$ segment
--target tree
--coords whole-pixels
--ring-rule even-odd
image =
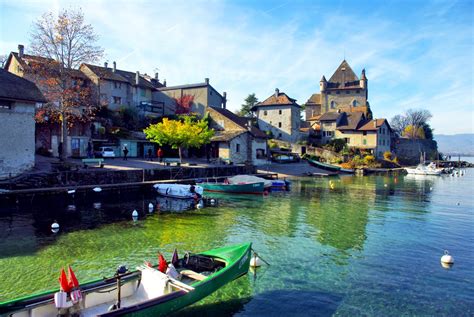
[[[32,65],[33,72],[39,80],[39,85],[43,93],[50,103],[46,105],[46,112],[59,119],[61,126],[61,142],[65,148],[61,154],[61,159],[65,159],[67,152],[67,145],[66,140],[68,132],[68,126],[79,120],[83,121],[89,119],[96,105],[93,101],[91,87],[86,87],[85,83],[87,80],[76,69],[83,63],[97,61],[103,54],[103,49],[95,45],[98,37],[95,33],[92,26],[84,23],[84,16],[81,11],[72,11],[62,10],[56,18],[52,12],[44,13],[33,25],[33,30],[31,34],[31,46],[34,54],[44,58],[41,62]]]
[[[403,114],[394,116],[391,121],[390,124],[393,130],[399,135],[411,138],[425,138],[432,139],[432,130],[428,123],[428,122],[432,116],[430,112],[425,109],[409,109]]]
[[[0,54],[0,68],[4,68],[6,62],[8,58],[8,55],[6,55],[2,54],[1,56]]]
[[[259,102],[257,96],[256,98],[255,93],[251,93],[253,94],[249,94],[245,100],[244,99],[245,103],[241,105],[241,108],[238,115],[248,117],[252,116],[252,112],[251,109]]]
[[[173,98],[174,101],[176,106],[176,110],[175,113],[179,115],[180,114],[189,114],[191,111],[192,104],[194,103],[194,95],[190,95],[184,94],[186,95],[183,95],[179,98]]]
[[[165,144],[169,145],[174,149],[179,149],[179,156],[182,160],[182,148],[196,147],[196,148],[209,143],[211,138],[214,134],[214,130],[208,128],[208,121],[204,119],[198,120],[195,119],[191,116],[182,116],[181,120],[170,120],[165,117],[161,123],[153,124],[143,130],[148,140],[159,144],[160,146]]]

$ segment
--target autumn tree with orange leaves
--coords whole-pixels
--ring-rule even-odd
[[[176,109],[175,113],[179,115],[180,114],[187,114],[191,113],[191,108],[194,101],[194,95],[189,95],[185,94],[178,98],[173,98],[173,99],[175,103]]]
[[[98,38],[91,25],[85,23],[83,12],[62,10],[56,17],[52,12],[45,13],[34,23],[31,35],[31,48],[36,57],[30,65],[35,81],[49,102],[43,108],[39,109],[36,115],[37,122],[43,122],[47,117],[50,122],[58,122],[61,126],[61,142],[64,146],[61,155],[61,159],[66,158],[68,128],[72,127],[76,122],[84,122],[90,120],[98,104],[86,76],[77,69],[83,63],[96,62],[103,54],[103,49],[95,44]]]

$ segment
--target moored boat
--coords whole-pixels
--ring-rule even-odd
[[[259,177],[252,175],[237,175],[227,178],[227,179],[230,184],[235,184],[254,183],[263,182],[264,184],[264,188],[268,188],[272,187],[272,181]]]
[[[79,289],[69,292],[54,290],[9,301],[0,303],[0,314],[14,317],[25,316],[50,316],[63,315],[98,316],[164,316],[194,303],[207,296],[229,282],[242,276],[248,272],[251,255],[251,243],[246,243],[215,249],[193,255],[187,254],[182,258],[170,263],[166,274],[154,267],[142,266],[137,271],[127,272],[122,266],[113,278],[102,279],[82,284]]]
[[[325,163],[320,162],[315,160],[310,159],[306,159],[308,163],[312,166],[323,169],[331,171],[340,171],[341,169],[341,167]]]
[[[443,169],[438,169],[434,163],[430,163],[429,165],[425,166],[424,164],[420,164],[415,168],[405,168],[408,174],[421,175],[425,175],[438,176],[442,174]]]
[[[232,184],[224,182],[225,183],[213,183],[207,182],[209,183],[199,183],[200,186],[204,188],[205,191],[214,192],[219,192],[239,194],[263,194],[264,190],[264,183],[262,182],[251,183],[237,184]]]
[[[203,188],[197,185],[177,184],[156,184],[153,186],[158,193],[163,196],[175,198],[188,199],[196,199],[202,197],[203,193]]]

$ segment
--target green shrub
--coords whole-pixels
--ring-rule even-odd
[[[375,163],[375,157],[372,155],[369,155],[365,156],[363,160],[364,164],[369,166]]]
[[[389,151],[385,151],[383,155],[384,159],[390,161],[392,157],[392,153]]]

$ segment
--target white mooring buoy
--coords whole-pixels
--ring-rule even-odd
[[[445,250],[443,255],[440,260],[443,267],[446,268],[450,268],[454,263],[454,258],[449,254],[448,250]]]
[[[138,214],[137,210],[134,210],[132,213],[132,217],[135,222],[138,218]]]
[[[148,206],[149,213],[152,213],[154,208],[154,205],[150,202]]]
[[[97,193],[101,192],[102,190],[103,189],[99,187],[95,187],[94,189],[93,187],[93,191]]]
[[[251,259],[250,262],[250,266],[253,267],[258,267],[262,266],[262,262],[260,258],[255,254],[254,254]]]
[[[54,222],[51,226],[51,230],[53,233],[57,233],[58,232],[60,227],[58,223],[56,222]]]
[[[211,206],[215,206],[216,202],[216,200],[214,199],[210,199],[210,204]]]

